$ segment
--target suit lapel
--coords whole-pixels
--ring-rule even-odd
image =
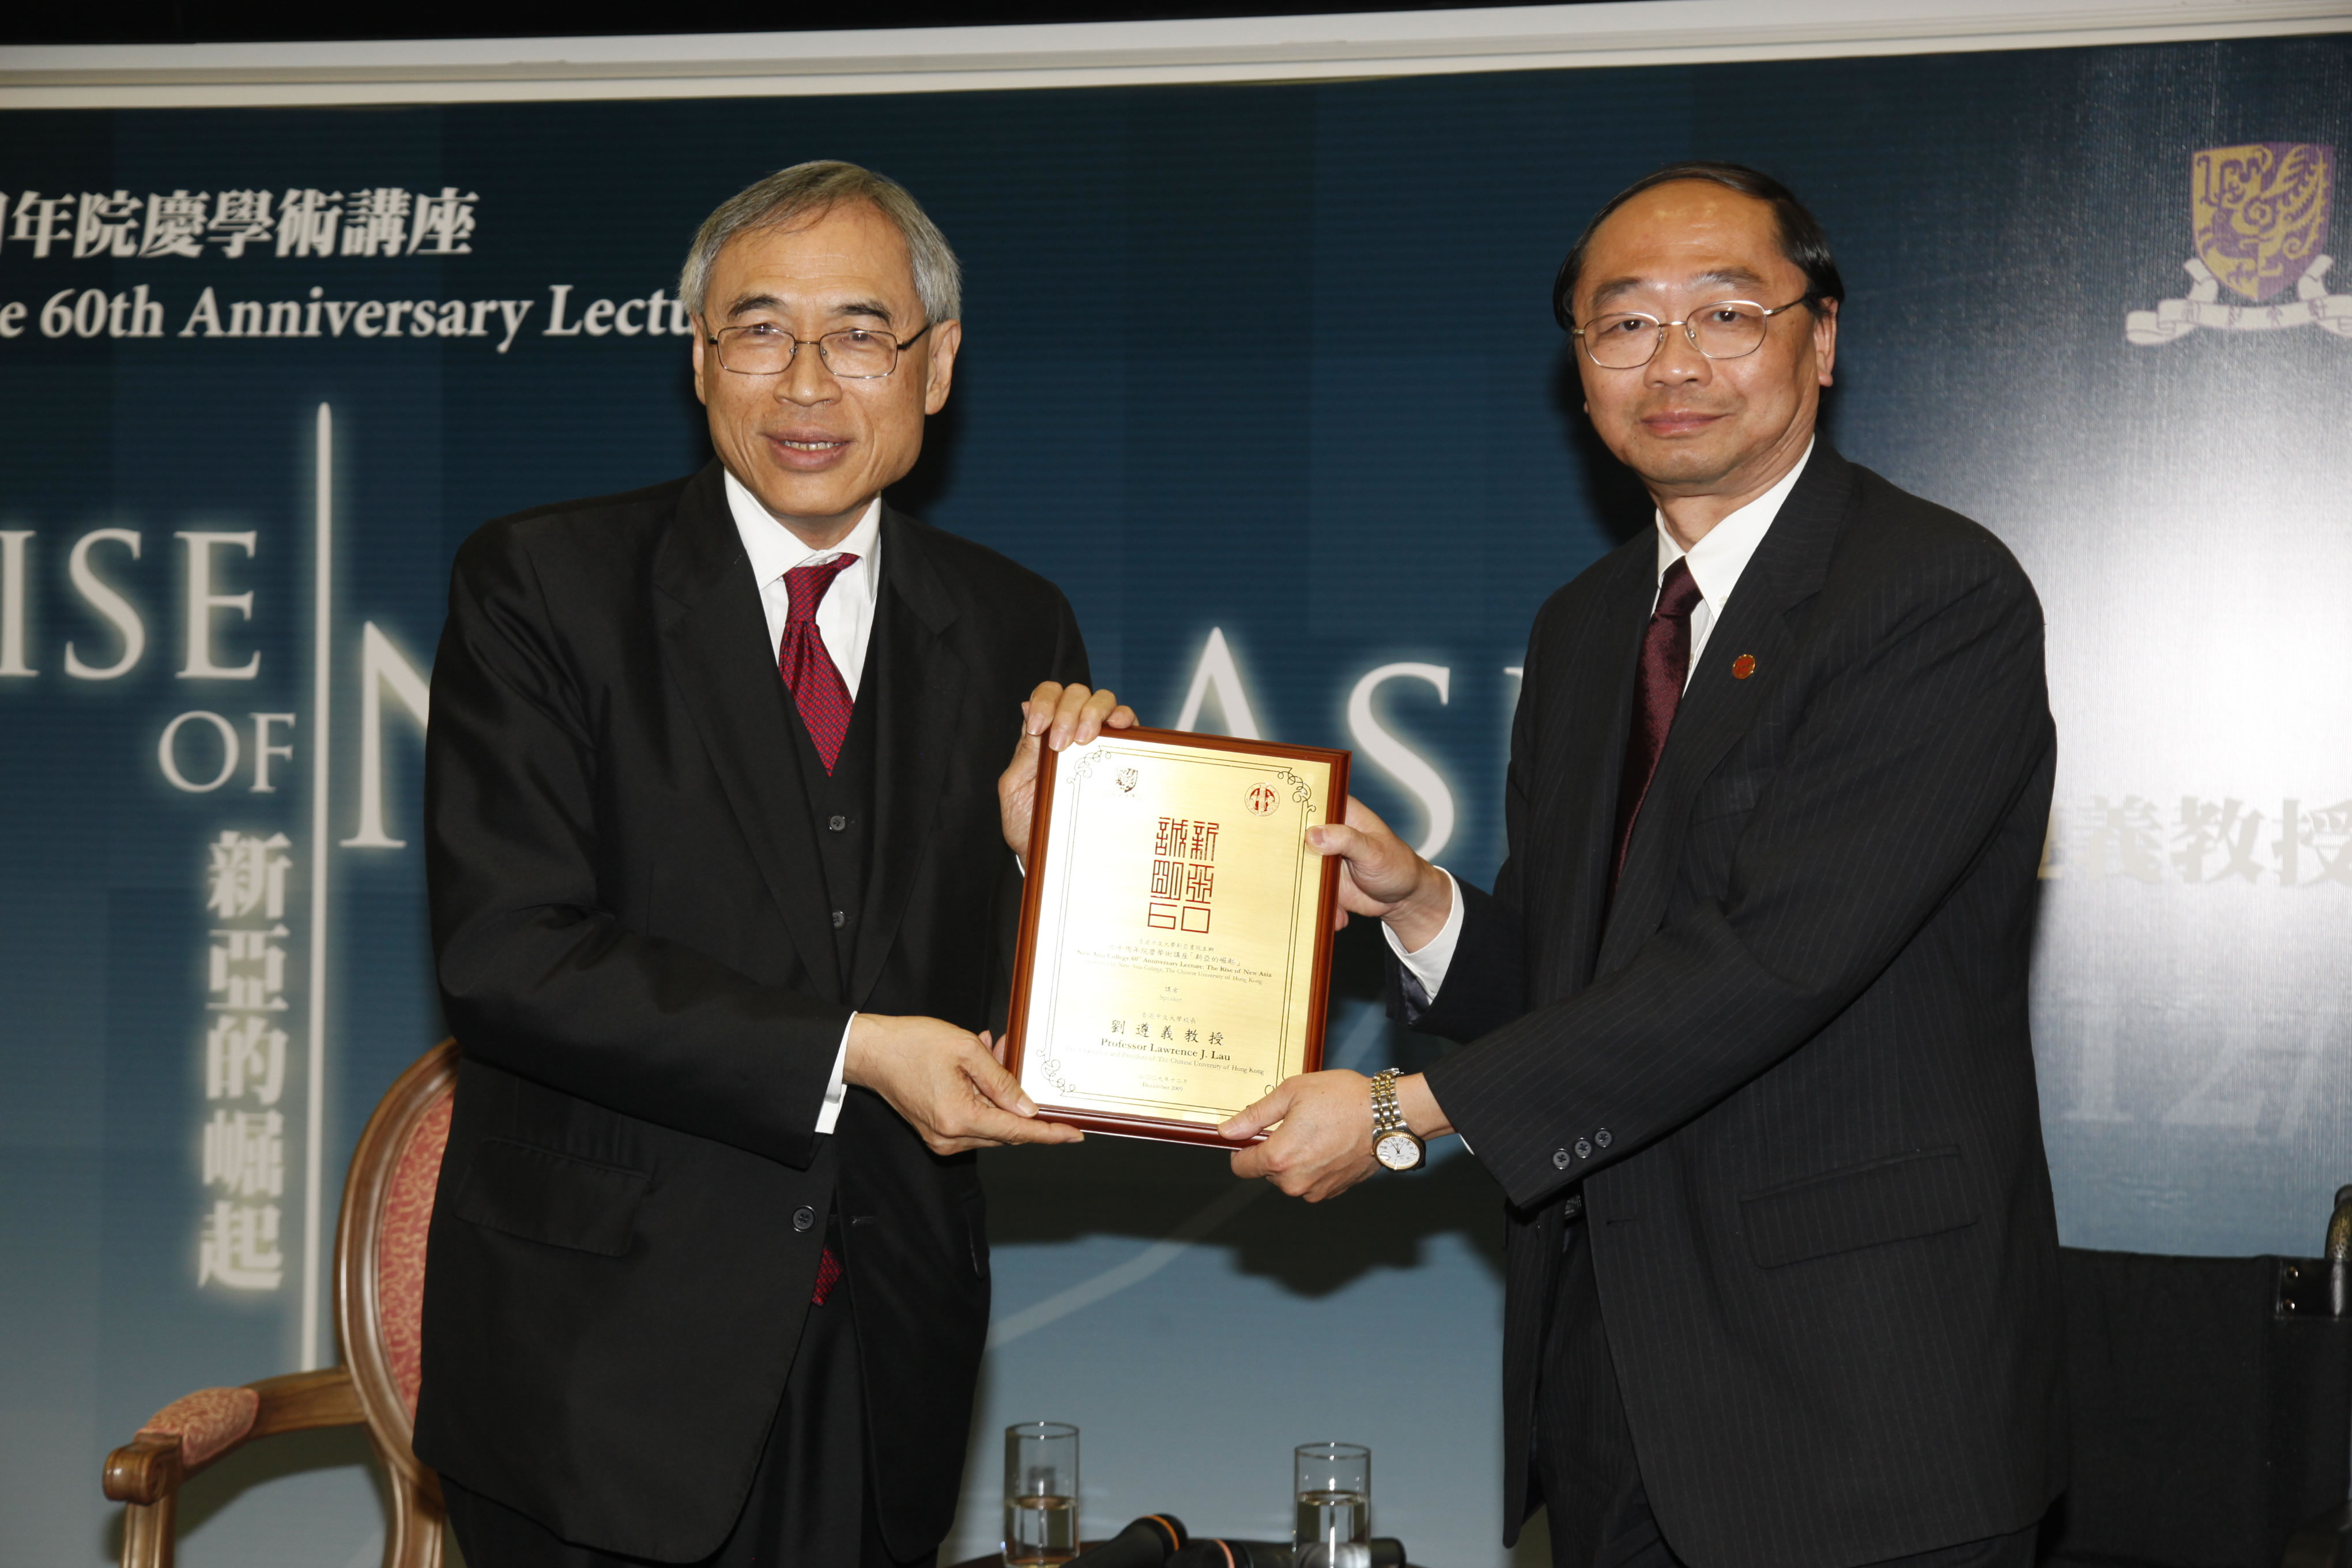
[[[839,972],[821,866],[791,730],[798,721],[777,670],[758,588],[726,502],[719,465],[713,461],[687,489],[655,564],[657,617],[666,657],[672,662],[674,689],[687,707],[770,894],[781,911],[815,990],[828,1002],[840,1001]]]
[[[944,635],[959,613],[919,531],[886,505],[882,523],[882,573],[867,678],[862,682],[857,705],[877,721],[872,844],[866,891],[858,927],[849,998],[856,1005],[872,991],[893,943],[934,829],[949,752],[956,742],[968,669]]]
[[[1753,722],[1759,702],[1792,664],[1796,645],[1786,613],[1820,589],[1840,531],[1852,483],[1851,467],[1819,438],[1805,468],[1741,576],[1725,616],[1710,633],[1701,660],[1692,674],[1635,826],[1602,938],[1597,972],[1605,973],[1623,965],[1655,928],[1668,902],[1692,798],[1727,752]],[[1741,655],[1752,656],[1754,675],[1741,679],[1732,670]]]
[[[1560,711],[1539,715],[1548,727],[1557,724],[1557,738],[1538,752],[1547,760],[1531,815],[1538,830],[1550,839],[1549,853],[1564,888],[1574,889],[1558,940],[1545,943],[1538,992],[1544,998],[1566,994],[1590,981],[1603,910],[1619,776],[1630,726],[1633,675],[1655,594],[1654,536],[1646,534],[1624,552],[1624,560],[1602,589],[1603,607],[1575,647],[1565,651],[1559,675],[1565,695]]]

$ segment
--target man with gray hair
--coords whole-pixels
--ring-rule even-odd
[[[696,475],[625,495],[549,506],[488,523],[460,549],[435,673],[425,805],[432,929],[446,1015],[465,1052],[430,1236],[415,1449],[441,1472],[452,1524],[472,1565],[928,1563],[952,1520],[988,1311],[987,1242],[974,1149],[1079,1136],[1039,1118],[982,1032],[1003,1016],[1037,757],[1135,719],[1094,690],[1074,615],[1055,586],[997,554],[908,519],[880,499],[918,457],[925,418],[944,405],[961,332],[954,255],[903,188],[854,164],[812,162],[772,175],[720,206],[698,233],[680,281],[715,459]]]

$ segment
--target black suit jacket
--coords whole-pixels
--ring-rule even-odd
[[[430,1237],[416,1449],[426,1461],[580,1543],[634,1556],[691,1561],[719,1546],[745,1499],[807,1311],[828,1212],[837,1205],[864,1365],[874,1480],[892,1551],[910,1557],[938,1543],[952,1519],[990,1298],[982,1191],[971,1157],[939,1159],[877,1096],[852,1088],[832,1137],[813,1131],[850,1011],[932,1015],[977,1030],[992,1021],[1007,989],[1018,871],[1002,838],[995,784],[1019,734],[1019,702],[1039,679],[1084,680],[1087,665],[1071,610],[1052,584],[992,552],[885,510],[877,603],[858,710],[877,723],[870,867],[845,988],[793,729],[796,724],[716,463],[690,479],[626,495],[530,511],[486,525],[460,549],[434,677],[426,790],[429,897],[446,1016],[466,1050]]]
[[[1534,625],[1507,781],[1508,858],[1491,897],[1469,888],[1455,961],[1418,1026],[1474,1044],[1429,1069],[1430,1087],[1510,1203],[1505,1364],[1507,1520],[1522,1519],[1540,1342],[1570,1194],[1580,1183],[1602,1313],[1649,1500],[1673,1549],[1691,1564],[1810,1568],[1871,1561],[2022,1528],[2063,1483],[2056,1241],[2028,1030],[2027,970],[2054,761],[2039,604],[2021,567],[1988,531],[1846,462],[1822,441],[1740,580],[1694,672],[1633,834],[1613,905],[1605,896],[1637,654],[1655,594],[1655,539],[1647,531],[1554,595]]]

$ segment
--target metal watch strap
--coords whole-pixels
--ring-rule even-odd
[[[1373,1137],[1375,1142],[1388,1133],[1408,1130],[1407,1123],[1399,1105],[1395,1089],[1400,1070],[1391,1067],[1371,1076],[1370,1082],[1374,1121]]]

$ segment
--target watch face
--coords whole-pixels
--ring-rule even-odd
[[[1376,1142],[1375,1150],[1376,1157],[1382,1165],[1391,1170],[1402,1171],[1414,1169],[1423,1161],[1423,1145],[1411,1133],[1400,1131],[1384,1134]]]

